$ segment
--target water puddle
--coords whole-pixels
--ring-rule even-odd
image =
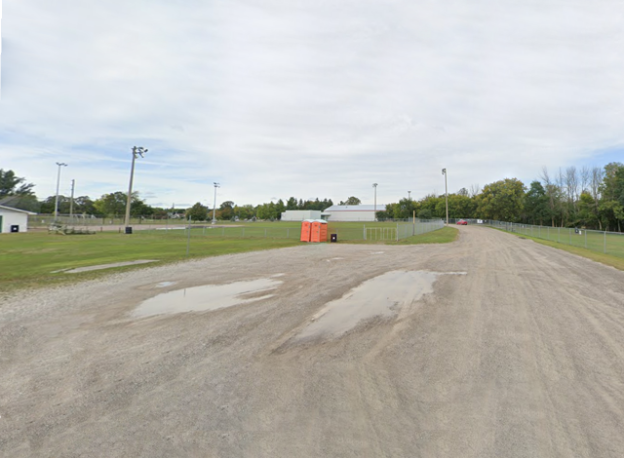
[[[296,339],[303,339],[321,336],[332,338],[339,337],[362,322],[376,317],[387,318],[394,318],[402,307],[408,307],[426,294],[433,292],[433,285],[439,276],[445,273],[421,271],[391,271],[367,281],[354,288],[339,299],[330,302],[314,316],[311,323],[298,335]],[[456,271],[451,274],[464,274]]]
[[[178,282],[174,281],[164,281],[156,284],[156,288],[164,288],[175,285]]]
[[[172,314],[193,311],[203,311],[214,310],[257,301],[272,297],[272,294],[264,294],[278,287],[282,282],[277,280],[267,279],[258,279],[258,280],[238,282],[222,285],[207,285],[176,290],[160,294],[141,303],[131,314],[135,317],[144,317],[163,314]]]

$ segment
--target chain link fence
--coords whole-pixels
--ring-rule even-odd
[[[416,235],[428,233],[443,228],[444,224],[442,220],[433,220],[431,221],[416,221],[408,223],[372,223],[368,224],[338,223],[328,223],[328,241],[332,234],[336,234],[338,241],[398,241]],[[188,225],[182,227],[164,227],[140,231],[144,233],[161,234],[167,234],[173,237],[191,237],[246,238],[265,238],[300,239],[301,227],[291,225],[284,227],[280,227],[280,222],[273,225],[253,224],[236,226]]]
[[[553,242],[561,243],[611,255],[624,258],[624,233],[592,230],[588,230],[580,228],[568,228],[531,225],[487,220],[484,224],[513,233],[529,236]]]

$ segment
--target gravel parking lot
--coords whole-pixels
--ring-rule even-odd
[[[624,451],[624,272],[505,233],[482,227],[460,227],[460,241],[444,245],[406,246],[320,244],[226,256],[138,270],[60,288],[0,295],[0,456],[13,457],[397,457],[623,457]]]

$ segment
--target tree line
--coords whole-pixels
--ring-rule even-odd
[[[237,205],[231,201],[225,201],[213,212],[218,220],[248,220],[252,219],[277,220],[285,210],[316,210],[323,211],[334,204],[331,199],[322,199],[306,200],[290,197],[285,201],[281,199],[258,205]],[[54,214],[56,195],[39,200],[33,191],[34,184],[26,182],[25,178],[17,176],[14,171],[0,169],[0,205],[4,205],[43,214]],[[122,218],[125,214],[127,193],[119,191],[106,194],[96,199],[85,196],[74,197],[73,202],[69,196],[58,195],[58,213],[79,215],[92,216],[102,218]],[[176,218],[190,218],[195,221],[204,221],[212,218],[213,210],[198,202],[189,208],[183,209],[166,208],[150,206],[141,199],[138,192],[133,192],[131,198],[131,216],[135,218],[161,219]]]
[[[475,218],[564,227],[580,227],[621,232],[624,224],[624,163],[614,162],[603,167],[569,167],[553,173],[543,168],[539,177],[527,186],[516,178],[507,178],[485,185],[482,189],[476,185],[448,195],[449,218]],[[131,201],[131,216],[156,219],[175,218],[190,218],[196,221],[210,220],[213,212],[218,220],[248,220],[253,219],[278,220],[285,210],[325,210],[334,204],[331,199],[302,200],[291,197],[285,200],[280,199],[257,205],[238,205],[230,201],[223,202],[217,209],[210,209],[199,202],[187,209],[172,209],[153,207],[145,203],[137,193],[133,193]],[[55,195],[39,201],[33,191],[34,185],[19,177],[11,170],[0,170],[0,204],[41,213],[54,213]],[[410,218],[415,214],[421,219],[442,218],[446,217],[446,200],[444,195],[429,194],[418,201],[406,198],[386,206],[386,210],[377,212],[378,220],[394,220]],[[125,214],[126,194],[122,192],[114,192],[93,200],[88,196],[80,196],[73,199],[73,213],[77,215],[92,215],[96,217],[121,217]],[[66,214],[70,213],[71,198],[60,195],[59,200],[59,213]],[[359,205],[361,200],[352,196],[339,203],[342,205]]]
[[[624,220],[624,163],[609,163],[604,168],[596,167],[587,167],[577,168],[573,166],[550,173],[547,168],[543,168],[539,178],[531,182],[527,188],[522,181],[515,178],[507,178],[485,185],[481,190],[479,186],[474,186],[469,190],[462,188],[456,193],[448,195],[449,218],[466,218],[487,219],[557,227],[575,227],[622,232]],[[410,218],[414,213],[421,219],[446,218],[446,205],[445,196],[430,194],[419,200],[402,199],[398,202],[387,205],[385,211],[376,212],[379,220]]]

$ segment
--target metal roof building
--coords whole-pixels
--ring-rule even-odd
[[[375,213],[375,205],[335,205],[326,209],[322,214],[323,218],[331,222],[348,221],[352,222],[363,221],[363,222],[376,220]],[[386,209],[386,205],[381,204],[376,205],[376,211],[382,211]]]

